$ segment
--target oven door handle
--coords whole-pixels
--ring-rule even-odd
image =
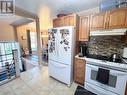
[[[110,70],[110,75],[121,76],[127,76],[127,72],[124,72],[120,71],[114,72],[117,70],[109,69],[108,67],[108,70]],[[99,66],[100,67],[96,66],[87,64],[87,67],[91,69],[92,70],[94,70],[98,72],[98,68],[104,68],[105,70],[105,67]]]

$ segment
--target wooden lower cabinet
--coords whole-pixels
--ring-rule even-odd
[[[84,85],[85,79],[85,60],[80,59],[76,58],[75,57],[74,68],[74,80],[76,83],[80,83],[78,84]]]

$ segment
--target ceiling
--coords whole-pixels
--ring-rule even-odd
[[[99,3],[104,0],[15,0],[15,3],[17,7],[22,8],[33,13],[38,14],[39,10],[40,12],[41,7],[46,6],[49,8],[52,16],[56,16],[56,14],[63,13],[71,13],[81,11],[86,9],[93,8],[99,6]]]
[[[0,16],[0,22],[5,22],[9,24],[13,23],[14,22],[23,18],[23,17],[18,16],[14,15],[7,15],[5,16]]]
[[[22,19],[19,19],[15,21],[14,21],[9,25],[15,26],[19,26],[24,25],[30,23],[32,23],[34,21],[29,19],[24,18],[20,18]]]
[[[103,0],[15,0],[15,6],[19,7],[20,8],[33,13],[39,16],[40,15],[39,12],[41,11],[42,7],[46,6],[48,9],[49,12],[50,10],[50,17],[54,17],[58,14],[63,13],[72,13],[81,11],[87,9],[93,8],[99,6],[99,3]],[[26,19],[27,21],[27,18],[25,18],[18,16],[14,16],[14,15],[12,16],[0,16],[0,22],[5,22],[9,24],[16,23],[21,23],[19,22],[23,20],[21,19],[25,20]],[[44,14],[43,12],[42,16]],[[45,8],[44,10],[46,11]]]

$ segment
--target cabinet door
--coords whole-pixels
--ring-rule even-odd
[[[127,29],[127,10],[126,13],[126,17],[125,26]]]
[[[59,27],[59,19],[54,19],[53,22],[53,27],[56,28],[54,27]]]
[[[64,20],[61,16],[61,18],[54,19],[53,22],[53,27],[55,28],[56,27],[60,27],[64,25]]]
[[[94,30],[92,31],[97,30],[101,30],[105,29],[106,25],[106,20],[107,14],[105,13],[100,13],[98,14],[92,15],[91,18],[91,30]]]
[[[75,21],[73,20],[77,20],[73,18],[75,17],[73,16],[69,16],[69,26],[75,26]]]
[[[69,16],[64,17],[64,26],[74,26],[74,16],[69,15]]]
[[[82,85],[84,84],[85,78],[85,61],[84,60],[76,59],[75,58],[74,71],[74,81]]]
[[[59,27],[65,26],[64,25],[64,18],[62,17],[57,19],[59,19]]]
[[[126,24],[125,25],[126,20],[126,17],[127,9],[118,9],[110,11],[109,10],[108,17],[108,27],[109,29],[116,28],[124,28]]]
[[[53,20],[53,27],[55,28],[56,27],[69,26],[75,26],[76,28],[76,21],[77,17],[76,19],[76,14],[71,14],[73,15],[70,15],[58,18]]]
[[[86,17],[80,17],[79,30],[79,41],[88,41],[89,35],[89,16],[84,16]]]
[[[64,17],[64,26],[69,26],[70,22],[69,21],[69,17],[65,16],[67,17]]]

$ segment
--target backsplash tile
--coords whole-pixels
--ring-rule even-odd
[[[127,43],[123,40],[122,39],[123,36],[92,36],[94,37],[90,37],[90,41],[88,47],[90,55],[91,54],[93,54],[105,56],[111,56],[111,54],[116,53],[120,55],[122,55],[123,49],[126,45],[127,47]]]

